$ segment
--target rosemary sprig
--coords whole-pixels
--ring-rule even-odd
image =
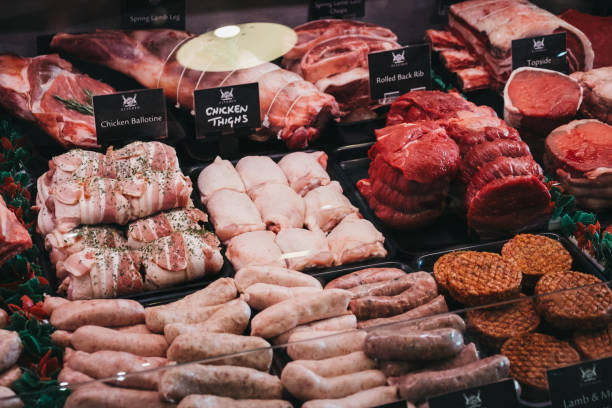
[[[82,114],[87,115],[94,116],[93,101],[93,97],[94,95],[92,91],[88,89],[82,89],[87,99],[86,103],[81,102],[75,99],[67,99],[63,98],[58,95],[53,95],[54,98],[64,104],[67,109],[71,109],[76,111]]]

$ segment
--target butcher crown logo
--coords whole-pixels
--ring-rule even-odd
[[[545,38],[543,38],[540,40],[533,39],[533,50],[538,51],[544,50],[545,48],[545,43],[544,45]]]
[[[465,402],[465,407],[468,408],[480,408],[482,405],[482,401],[480,393],[480,391],[478,391],[475,395],[471,395],[463,394],[463,395]]]
[[[396,53],[392,52],[393,64],[400,64],[405,62],[405,50],[404,50],[400,53]]]
[[[225,91],[221,89],[220,88],[221,97],[221,101],[224,102],[231,102],[234,100],[233,93],[233,89],[232,87],[229,91]]]
[[[584,383],[588,383],[596,381],[598,377],[596,370],[596,366],[595,363],[591,369],[584,369],[580,366],[581,378]]]
[[[132,95],[134,96],[128,97],[121,95],[123,100],[123,108],[133,108],[138,106],[137,99],[137,94]]]

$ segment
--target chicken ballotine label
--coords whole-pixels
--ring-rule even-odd
[[[454,407],[477,408],[517,408],[519,405],[515,383],[511,378],[503,381],[450,393],[428,399],[429,408],[443,408]]]
[[[126,29],[145,29],[164,28],[181,30],[185,30],[185,0],[121,0],[121,28]]]
[[[567,60],[566,37],[566,32],[547,35],[524,38],[512,41],[512,71],[521,67],[541,68],[548,69],[568,74],[569,70],[569,66]]]
[[[553,408],[607,408],[612,407],[612,358],[605,358],[607,359],[596,360],[548,371],[547,374],[550,387],[550,394]]]
[[[199,90],[194,92],[196,123],[196,138],[203,138],[210,134],[233,133],[238,129],[255,129],[261,126],[258,82],[245,84]]]
[[[430,58],[430,48],[428,44],[409,46],[394,50],[385,51],[369,54],[368,58],[370,82],[370,97],[374,100],[379,100],[383,103],[389,103],[402,94],[417,89],[427,89],[431,87]]]
[[[115,93],[106,95],[93,96],[93,104],[98,144],[107,145],[118,141],[163,139],[167,137],[167,113],[165,99],[162,89],[147,89]]]
[[[350,18],[363,17],[365,14],[365,0],[311,0],[309,8],[309,20],[314,20],[328,18]]]

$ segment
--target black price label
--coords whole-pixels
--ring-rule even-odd
[[[167,137],[167,113],[165,99],[162,89],[146,89],[122,92],[105,95],[94,96],[93,101],[97,138],[99,144],[106,145],[120,141],[161,139]]]
[[[365,14],[365,0],[311,0],[309,8],[309,20],[313,20],[329,18],[354,18],[363,17]]]
[[[194,91],[196,122],[196,138],[204,138],[207,134],[216,133],[232,133],[239,129],[249,128],[253,129],[261,127],[258,83],[253,83],[200,90]]]
[[[548,371],[547,374],[550,387],[550,394],[553,408],[608,408],[612,407],[612,357],[607,359],[597,360]]]
[[[567,59],[566,40],[566,32],[554,34],[534,37],[524,38],[512,41],[512,70],[522,67],[543,68],[553,70],[567,74],[569,70]]]
[[[477,408],[517,408],[519,404],[514,380],[510,379],[478,387],[471,388],[431,398],[428,400],[429,408],[443,408],[454,407]]]
[[[426,44],[421,45],[409,46],[394,50],[372,53],[368,55],[370,83],[370,97],[374,100],[381,100],[385,103],[390,102],[402,94],[417,89],[431,88],[431,77],[430,68],[431,64],[430,47]]]
[[[141,29],[164,28],[183,30],[185,29],[185,0],[121,0],[121,28],[126,29]]]

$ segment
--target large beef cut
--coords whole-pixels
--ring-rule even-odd
[[[459,191],[463,190],[468,225],[483,236],[501,235],[529,228],[547,215],[551,209],[550,195],[543,181],[542,169],[533,159],[528,146],[521,141],[517,131],[498,118],[490,108],[476,105],[463,99],[459,94],[434,91],[413,91],[398,98],[391,106],[387,121],[388,127],[377,132],[378,140],[370,152],[371,162],[368,179],[358,181],[358,187],[380,219],[391,226],[402,228],[420,226],[434,220],[441,215],[452,174],[450,163],[455,160],[459,170]],[[426,146],[433,151],[420,150],[420,154],[414,154],[417,142],[423,142],[429,139],[410,136],[433,131],[443,133],[446,138]],[[387,138],[383,136],[400,126],[407,134],[403,137]],[[384,151],[386,160],[380,160],[379,153]]]
[[[394,33],[387,29],[373,24],[356,21],[344,20],[320,20],[306,23],[295,28],[298,38],[296,46],[286,54],[283,60],[284,67],[300,74],[308,81],[314,83],[319,90],[333,95],[344,111],[351,111],[361,107],[367,107],[377,103],[370,100],[369,89],[368,53],[400,48]]]
[[[182,31],[160,29],[134,31],[104,30],[86,34],[68,34],[62,33],[55,35],[51,43],[51,47],[79,58],[104,65],[130,76],[148,88],[163,88],[165,95],[170,99],[176,101],[178,107],[194,108],[194,90],[256,82],[259,84],[262,127],[259,132],[265,134],[274,134],[291,148],[303,148],[319,136],[320,129],[329,118],[339,116],[339,107],[333,97],[320,91],[312,84],[303,80],[299,75],[282,69],[272,63],[264,63],[255,67],[227,72],[209,72],[191,69],[180,64],[175,57],[181,45],[192,39],[195,35]]]
[[[8,54],[0,55],[0,105],[16,116],[36,124],[63,146],[98,147],[96,136],[92,102],[92,95],[114,93],[113,88],[76,71],[69,62],[62,59],[57,55],[45,55],[32,58],[25,58]]]
[[[546,149],[544,159],[545,168],[549,173],[554,174],[563,187],[565,191],[575,196],[579,207],[596,210],[612,208],[612,126],[606,124],[596,120],[587,119],[574,121],[553,130],[546,140]]]
[[[32,247],[32,240],[27,230],[17,218],[15,214],[7,207],[4,200],[0,195],[0,266],[14,256]]]
[[[579,29],[588,37],[591,42],[594,53],[594,57],[593,68],[612,66],[612,16],[595,16],[580,12],[574,9],[570,9],[558,16],[573,26]]]
[[[612,125],[612,66],[594,69],[586,72],[575,72],[569,76],[578,81],[582,87],[583,91],[583,101],[580,108],[580,113],[583,117],[588,118],[597,119]]]
[[[511,48],[512,40],[534,36],[550,34],[558,32],[565,32],[567,36],[568,60],[571,71],[587,70],[592,68],[594,55],[591,43],[584,33],[575,27],[547,11],[540,8],[525,0],[471,0],[451,5],[449,15],[449,26],[451,30],[459,35],[480,58],[496,83],[503,84],[508,78],[512,67]]]
[[[377,141],[367,153],[372,161],[368,172],[369,178],[358,181],[357,186],[375,213],[383,222],[396,228],[413,228],[425,225],[441,215],[446,205],[446,196],[450,188],[450,182],[456,171],[459,161],[459,148],[447,135],[444,129],[434,122],[423,122],[411,124],[403,123],[386,127],[376,131]],[[395,180],[388,184],[385,180]]]
[[[559,72],[545,69],[524,67],[513,71],[504,89],[504,118],[507,123],[518,130],[523,138],[529,144],[532,151],[539,159],[543,153],[544,139],[553,129],[574,119],[581,104],[583,95],[582,88],[576,80]]]

